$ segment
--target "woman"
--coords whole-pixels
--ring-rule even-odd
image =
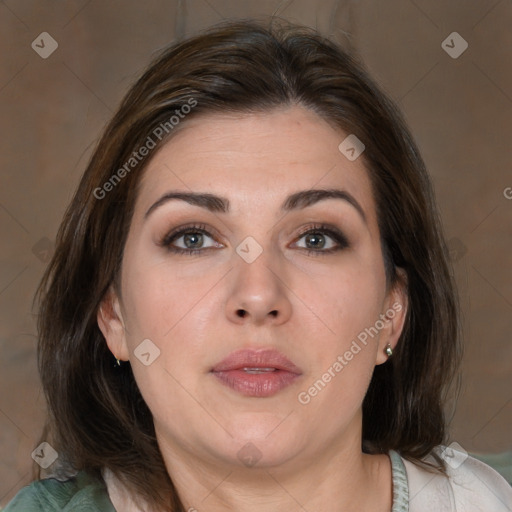
[[[456,299],[430,184],[419,153],[396,109],[349,54],[306,28],[238,22],[225,25],[171,47],[158,58],[131,89],[101,139],[61,226],[55,255],[40,287],[40,369],[50,411],[48,442],[56,457],[53,470],[61,478],[37,481],[19,493],[6,510],[297,511],[329,510],[388,511],[511,510],[512,490],[494,470],[459,451],[442,447],[446,440],[443,400],[460,358]]]

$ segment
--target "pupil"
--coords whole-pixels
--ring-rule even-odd
[[[189,234],[191,233],[184,235],[184,241],[186,246],[189,247],[190,247],[189,243],[191,242],[193,247],[200,237],[202,237],[202,234],[196,233]]]
[[[323,235],[315,234],[311,234],[307,236],[306,241],[307,244],[313,244],[314,247],[323,247],[324,245],[322,238],[323,238]],[[319,242],[320,239],[320,244]]]

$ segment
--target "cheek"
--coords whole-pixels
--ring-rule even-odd
[[[310,328],[315,349],[305,347],[311,362],[310,370],[297,398],[300,404],[304,405],[313,417],[328,417],[332,419],[331,427],[325,427],[333,431],[355,415],[363,400],[375,367],[379,335],[373,328],[381,313],[382,293],[381,287],[376,285],[376,278],[368,273],[360,274],[355,272],[349,275],[334,277],[327,281],[323,293],[316,293],[314,306],[323,320],[319,328],[324,334],[314,336]]]
[[[135,379],[145,401],[155,417],[155,421],[180,428],[183,422],[178,420],[172,411],[193,407],[196,383],[194,379],[197,375],[190,370],[198,368],[198,356],[201,352],[201,337],[197,335],[201,328],[197,321],[204,321],[198,313],[203,306],[201,299],[206,293],[208,281],[203,288],[196,287],[190,278],[180,280],[179,275],[172,274],[161,266],[141,268],[132,273],[126,272],[127,279],[125,308],[126,318],[126,338],[130,353],[130,360]],[[145,353],[150,353],[149,357],[141,357],[141,342],[148,344],[147,339],[152,341]]]
[[[135,377],[143,395],[150,407],[157,406],[153,402],[163,399],[167,405],[179,404],[181,400],[191,400],[186,396],[181,396],[182,386],[189,390],[195,389],[198,373],[206,372],[205,356],[211,349],[211,338],[216,329],[212,329],[219,320],[219,300],[215,300],[220,289],[219,276],[205,265],[205,272],[197,272],[195,276],[184,275],[174,266],[170,266],[168,262],[142,266],[136,268],[126,265],[124,295],[126,338]],[[157,347],[153,349],[158,356],[151,365],[145,366],[137,356],[140,351],[141,341],[149,339]],[[163,395],[161,389],[167,390]]]
[[[126,324],[131,345],[141,336],[152,338],[163,343],[184,326],[190,326],[190,319],[195,316],[196,309],[201,309],[202,301],[218,280],[217,274],[198,272],[194,275],[183,274],[178,267],[172,266],[166,261],[159,261],[153,265],[127,266],[125,274],[126,287],[123,295],[126,314]],[[198,327],[196,317],[193,324],[194,328]]]
[[[360,258],[356,263],[355,259],[335,272],[331,271],[316,275],[314,280],[305,279],[302,285],[305,294],[309,299],[308,305],[317,317],[313,323],[309,325],[310,339],[314,340],[313,348],[305,346],[304,350],[309,352],[310,372],[301,390],[304,394],[299,402],[303,404],[310,403],[326,412],[331,407],[335,407],[329,414],[339,414],[341,419],[350,415],[358,408],[363,399],[375,366],[379,335],[379,330],[375,328],[380,316],[384,298],[386,284],[384,270],[377,264],[364,264]],[[315,334],[313,329],[315,323],[318,328]]]
[[[341,349],[361,332],[374,325],[380,314],[386,291],[386,281],[382,262],[372,260],[367,262],[357,254],[348,257],[337,267],[326,267],[322,270],[300,275],[293,285],[296,290],[300,290],[300,297],[311,310],[322,328],[327,340],[331,340],[337,349]]]

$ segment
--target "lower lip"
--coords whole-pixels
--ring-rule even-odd
[[[256,373],[248,373],[243,370],[238,370],[221,371],[212,373],[224,384],[242,395],[253,397],[268,397],[276,394],[283,389],[292,384],[299,375],[294,373],[283,370],[277,370],[270,372]]]

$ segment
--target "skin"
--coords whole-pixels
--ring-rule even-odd
[[[392,502],[391,466],[387,455],[369,455],[361,453],[362,402],[375,366],[386,362],[385,345],[395,346],[402,329],[407,305],[403,286],[387,286],[371,183],[362,156],[351,163],[337,148],[346,135],[303,107],[295,105],[260,114],[209,114],[184,122],[173,137],[153,157],[142,179],[122,262],[120,294],[113,289],[105,296],[97,320],[112,353],[119,359],[130,361],[141,392],[153,414],[157,437],[168,471],[187,509],[245,511],[353,510],[389,512]],[[210,373],[211,367],[239,348],[277,348],[303,371],[294,384],[268,398],[244,397],[221,383]],[[351,345],[352,341],[398,302],[402,307],[349,363],[306,406],[298,402],[298,393],[307,390]],[[348,201],[331,198],[283,215],[280,205],[290,193],[313,188],[337,188],[349,192],[362,207],[366,221]],[[145,218],[147,210],[169,190],[208,192],[230,199],[230,213],[212,212],[179,200],[167,201]],[[204,224],[211,234],[194,243],[203,253],[178,255],[159,244],[172,229],[192,223]],[[314,223],[328,223],[340,229],[350,244],[337,252],[321,253],[338,243],[325,233],[325,247],[311,246],[300,230]],[[143,339],[149,339],[160,349],[160,357],[147,367],[135,357],[134,351]],[[249,264],[235,250],[248,235],[254,238],[264,251]],[[236,455],[249,441],[257,464],[249,468]],[[174,246],[186,248],[184,237],[174,240]],[[306,253],[309,246],[318,253]]]

